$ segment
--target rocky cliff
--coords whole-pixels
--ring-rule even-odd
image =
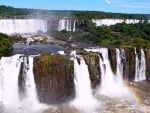
[[[37,85],[37,89],[39,98],[41,102],[51,103],[64,102],[74,98],[75,94],[74,77],[74,67],[73,61],[71,61],[69,57],[65,56],[57,55],[42,55],[34,58],[34,69],[35,81]],[[85,61],[88,66],[89,71],[90,75],[91,85],[92,88],[96,88],[101,81],[101,71],[99,65],[99,58],[102,57],[100,53],[96,53],[88,52],[82,50],[77,52],[77,54],[82,55],[85,60]],[[123,71],[124,69],[123,75],[124,79],[130,81],[134,81],[135,75],[135,67],[136,63],[135,58],[135,48],[124,48],[126,49],[122,49],[124,54],[122,54],[122,58],[121,62],[123,63]],[[109,54],[109,58],[111,66],[112,69],[115,74],[117,69],[116,53],[116,49],[115,48],[111,48],[108,52]],[[150,50],[145,48],[145,52],[147,65],[146,71],[147,81],[150,81]],[[136,49],[138,55],[140,60],[140,49]]]
[[[36,57],[35,56],[34,63],[34,67],[35,81],[37,85],[37,89],[40,101],[42,102],[51,103],[59,102],[63,102],[70,99],[74,97],[74,90],[73,77],[74,79],[73,70],[73,62],[68,58],[63,56],[57,55],[44,55]]]
[[[147,67],[146,65],[147,68],[146,69],[147,81],[150,82],[150,49],[146,49],[146,63]]]

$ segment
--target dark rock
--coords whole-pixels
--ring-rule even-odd
[[[111,66],[113,72],[116,73],[116,68],[117,70],[116,66],[117,67],[116,54],[116,49],[114,48],[109,48],[108,50],[108,54]]]
[[[150,49],[146,49],[145,51],[146,55],[146,71],[147,81],[150,82]]]
[[[88,66],[89,71],[90,75],[90,78],[92,86],[94,89],[100,82],[100,77],[101,79],[100,74],[99,59],[99,55],[95,53],[90,53],[86,55],[84,55],[84,60],[85,58],[86,63]]]
[[[73,62],[68,58],[64,56],[56,55],[43,55],[41,56],[35,57],[34,62],[34,69],[35,81],[37,85],[38,95],[41,102],[49,103],[53,104],[52,103],[64,102],[69,100],[73,98],[75,93],[74,83],[73,79],[74,75],[73,66]]]
[[[128,69],[125,70],[129,72],[127,72],[125,73],[129,76],[127,77],[129,81],[133,81],[135,77],[135,57],[136,59],[135,54],[135,49],[133,48],[125,48],[126,57],[126,61],[127,65],[126,63]]]

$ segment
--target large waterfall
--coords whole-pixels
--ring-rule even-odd
[[[0,32],[2,33],[11,34],[18,33],[22,34],[27,33],[37,33],[39,31],[46,32],[47,30],[47,22],[46,20],[34,19],[1,19],[0,22]]]
[[[76,21],[74,19],[74,21],[67,19],[61,19],[60,21],[59,19],[58,27],[58,31],[66,30],[67,31],[71,31],[75,32],[76,28]]]
[[[143,50],[142,48],[140,52],[141,52],[141,57],[140,55],[141,59],[139,59],[136,49],[135,50],[136,60],[135,73],[135,81],[141,81],[146,80],[146,76],[145,73],[146,67],[145,54]]]
[[[76,51],[72,51],[70,55],[74,62],[70,61],[70,62],[75,64],[72,72],[71,73],[72,79],[73,77],[74,82],[69,83],[70,84],[74,84],[73,88],[75,92],[75,98],[68,105],[84,113],[89,113],[96,112],[100,108],[101,110],[103,106],[107,106],[108,101],[115,99],[124,99],[128,100],[133,103],[135,102],[130,92],[124,82],[134,87],[134,80],[138,84],[137,82],[142,81],[146,79],[145,73],[146,67],[145,53],[143,49],[135,49],[135,53],[132,49],[128,55],[128,49],[122,49],[118,48],[109,50],[108,48],[93,48],[84,50],[88,51],[81,55],[76,54]],[[39,62],[36,58],[34,60],[34,56],[18,55],[7,57],[2,57],[0,60],[0,113],[42,113],[46,106],[40,103],[38,97],[40,97],[40,93],[45,96],[43,92],[45,87],[47,92],[48,88],[53,88],[53,84],[57,79],[61,80],[58,82],[63,83],[63,79],[61,79],[61,76],[53,76],[45,82],[43,78],[44,72],[46,68],[42,70],[42,74],[39,76],[35,76],[35,80],[39,80],[43,83],[45,83],[41,85],[36,81],[38,89],[38,95],[36,91],[36,85],[34,80],[33,67],[34,61]],[[132,62],[128,61],[127,60],[127,64],[133,62],[136,64],[133,64],[133,68],[132,72],[136,71],[133,75],[134,78],[132,82],[133,84],[129,81],[129,83],[123,80],[125,64],[124,63],[125,59],[130,60],[132,54]],[[59,93],[61,98],[61,90],[54,90],[51,96]],[[93,66],[95,71],[99,70],[99,73],[93,74],[91,68],[91,64]],[[62,69],[60,70],[56,70],[58,73],[63,70],[64,67],[57,61],[57,63]],[[91,51],[97,57],[89,57],[88,54],[92,55]],[[39,65],[44,67],[44,62],[40,62]],[[57,81],[55,87],[61,87]],[[67,77],[69,76],[68,74],[66,78],[67,81],[72,80]],[[67,88],[63,86],[62,90],[67,93],[64,88]],[[35,65],[34,69],[37,71],[38,68]],[[98,80],[96,79],[100,79],[100,83],[94,81]],[[56,66],[52,64],[50,65],[45,65],[47,66]],[[65,85],[68,87],[68,83],[64,83]],[[92,87],[96,84],[93,83],[96,83],[97,87]],[[48,95],[52,90],[45,94]],[[115,65],[115,69],[111,67]],[[65,66],[65,71],[68,70]],[[112,65],[112,59],[114,64],[116,64]],[[40,102],[45,102],[44,98],[43,101]],[[49,113],[48,111],[43,113]],[[97,74],[99,77],[96,78]],[[123,105],[124,105],[124,100]]]
[[[74,101],[73,102],[74,105],[79,108],[87,111],[90,112],[89,110],[93,110],[97,105],[97,101],[94,98],[92,94],[91,84],[90,80],[89,76],[90,77],[88,69],[88,67],[85,62],[83,58],[80,59],[80,63],[79,65],[77,59],[74,59],[74,73],[75,77],[74,80],[76,92],[76,97]],[[88,109],[87,107],[88,105]]]
[[[0,107],[4,108],[2,109],[0,109],[0,112],[5,113],[11,113],[12,111],[13,109],[13,113],[22,113],[33,112],[37,110],[41,109],[42,105],[39,102],[37,97],[34,79],[33,72],[33,57],[27,57],[20,55],[14,55],[16,56],[9,57],[5,57],[1,58],[0,63]]]
[[[85,49],[86,51],[97,52],[101,54],[101,56],[99,56],[100,60],[99,64],[100,64],[101,75],[101,79],[100,90],[99,89],[100,94],[118,96],[125,96],[123,95],[128,94],[128,91],[123,83],[123,65],[124,65],[122,61],[124,59],[125,55],[124,56],[125,52],[123,49],[116,49],[116,61],[117,63],[116,72],[113,72],[111,66],[109,58],[108,49],[106,48],[98,48],[94,49]],[[136,67],[135,71],[136,71],[135,77],[135,81],[139,81],[144,80],[146,79],[145,74],[145,70],[146,66],[145,61],[145,55],[143,49],[141,49],[141,58],[140,63],[136,52]]]
[[[114,25],[118,23],[122,23],[125,22],[127,24],[135,24],[140,22],[140,20],[134,19],[125,19],[127,20],[121,19],[92,19],[92,22],[96,24],[96,26],[104,26],[102,25],[107,26],[109,26]]]

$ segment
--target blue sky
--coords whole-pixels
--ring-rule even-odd
[[[0,4],[8,5],[11,6],[21,8],[28,8],[41,9],[45,9],[62,10],[85,10],[100,11],[113,12],[130,13],[141,13],[150,14],[150,0],[0,0]]]

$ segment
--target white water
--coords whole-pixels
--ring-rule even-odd
[[[146,80],[146,76],[145,73],[146,67],[145,54],[142,48],[141,51],[141,59],[138,58],[138,55],[135,48],[136,61],[135,72],[135,80],[136,82]]]
[[[29,57],[29,65],[27,62],[27,57],[22,58],[24,57],[21,55],[14,55],[16,56],[8,57],[3,57],[0,61],[0,106],[3,106],[3,111],[0,110],[0,112],[7,113],[11,113],[13,109],[13,113],[20,113],[18,112],[24,113],[31,112],[29,113],[34,113],[41,110],[41,109],[45,107],[39,103],[36,92],[36,88],[34,80],[33,69],[33,57]],[[19,87],[18,85],[19,79],[18,79],[22,62],[24,63],[25,69],[24,67],[25,75],[25,93],[23,99],[20,99]]]
[[[76,21],[74,21],[73,26],[73,32],[77,31],[76,30]]]
[[[60,21],[59,19],[58,27],[58,31],[66,30],[67,31],[71,31],[75,32],[76,25],[76,21],[74,21],[76,20],[72,21],[68,19],[61,19]]]
[[[123,51],[123,50],[116,49],[117,68],[117,72],[115,73],[112,71],[109,58],[108,49],[106,48],[98,48],[94,49],[86,49],[86,51],[98,52],[99,53],[102,55],[102,59],[100,56],[100,63],[99,61],[101,73],[101,83],[99,91],[100,94],[110,96],[117,96],[122,97],[128,95],[128,91],[124,84],[123,83],[123,65],[121,61],[123,57],[124,52]]]
[[[117,78],[116,76],[117,80],[117,81],[121,86],[123,83],[123,65],[122,60],[124,56],[124,50],[123,49],[119,50],[121,49],[116,49],[116,53],[117,65],[117,70],[116,74]]]
[[[47,22],[46,20],[34,19],[0,19],[0,32],[2,33],[11,34],[18,33],[22,34],[27,33],[38,33],[36,32],[41,31],[46,32],[47,30]]]
[[[140,22],[140,20],[134,19],[125,19],[127,20],[119,19],[92,19],[92,22],[96,24],[96,26],[104,26],[102,25],[107,26],[114,25],[118,23],[122,23],[125,22],[127,24],[135,24]]]
[[[91,111],[93,111],[97,106],[97,102],[94,98],[92,94],[91,83],[90,84],[90,80],[89,76],[90,77],[88,69],[88,67],[85,62],[83,58],[80,59],[80,63],[79,65],[77,59],[74,59],[74,77],[75,75],[74,80],[76,93],[76,97],[74,101],[73,100],[73,105],[79,109],[81,109],[85,111],[83,112],[91,113]]]
[[[58,51],[58,54],[63,55],[65,55],[65,52],[63,51]]]
[[[16,55],[12,57],[6,57],[1,58],[0,63],[0,93],[1,99],[0,97],[1,104],[3,104],[5,106],[10,107],[14,106],[15,107],[19,107],[19,100],[18,96],[19,98],[18,91],[18,78],[20,66],[21,62],[20,63],[19,55]]]

